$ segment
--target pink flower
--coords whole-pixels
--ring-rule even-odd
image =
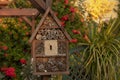
[[[8,67],[6,71],[5,69],[5,72],[6,76],[14,78],[15,76],[16,78],[15,68],[11,67],[9,67],[9,69]]]
[[[61,20],[66,21],[68,20],[69,16],[70,15],[64,15],[61,19]]]
[[[26,60],[22,58],[21,60],[20,58],[20,63],[22,64],[26,64]]]
[[[67,6],[69,2],[69,0],[64,0],[64,2]]]
[[[74,7],[70,7],[70,12],[74,13],[75,12],[75,8]]]

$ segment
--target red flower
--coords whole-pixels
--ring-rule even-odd
[[[76,30],[72,30],[73,33],[76,34],[80,34],[80,31]]]
[[[2,48],[4,51],[8,50],[8,47],[6,46],[2,46]]]
[[[4,53],[4,56],[7,57],[9,55],[6,53]]]
[[[69,0],[64,0],[64,2],[67,6],[69,2]]]
[[[65,26],[65,22],[63,20],[61,23],[62,28],[63,27]]]
[[[75,8],[74,7],[70,7],[70,12],[74,13],[75,12]]]
[[[20,63],[22,64],[26,64],[26,60],[22,58],[21,60],[20,58]]]
[[[4,72],[9,68],[5,67],[1,67],[3,68],[0,68],[0,71]]]
[[[78,31],[77,32],[76,34],[80,34],[82,32]]]
[[[76,39],[77,38],[73,39],[69,42],[73,43],[77,43],[79,41]]]
[[[68,20],[69,16],[70,15],[64,15],[61,19],[61,20],[66,21]]]
[[[85,41],[86,39],[86,41],[90,42],[90,41],[87,35],[85,33],[83,37]]]
[[[77,32],[77,30],[72,30],[72,31],[75,35]]]
[[[5,72],[6,76],[12,77],[16,77],[15,68],[11,67],[9,67]]]
[[[57,16],[58,16],[58,12],[54,12],[54,15]]]

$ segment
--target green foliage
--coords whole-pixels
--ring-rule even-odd
[[[30,48],[28,44],[29,34],[30,30],[29,27],[26,26],[25,23],[23,23],[19,22],[18,18],[4,18],[1,24],[0,25],[0,47],[1,45],[0,54],[0,63],[1,61],[0,65],[1,69],[3,67],[12,67],[16,68],[16,73],[17,71],[18,75],[17,74],[18,78],[21,72],[22,64],[20,63],[20,59],[23,58],[25,58],[27,61],[28,57],[29,55],[30,57]],[[5,50],[1,48],[3,47],[3,46],[9,48]]]
[[[91,28],[87,29],[90,31],[88,31],[89,33],[87,34],[90,40],[90,42],[89,43],[85,43],[88,45],[86,49],[85,49],[83,53],[84,61],[84,68],[86,71],[86,75],[89,75],[91,80],[118,80],[117,76],[117,72],[116,70],[118,67],[120,55],[119,51],[120,47],[119,33],[120,33],[118,30],[120,25],[119,19],[115,19],[117,20],[112,20],[109,24],[103,25],[105,24],[99,25],[101,26],[101,30],[102,31],[98,32],[98,26],[96,29],[96,26],[88,26]]]
[[[75,80],[73,79],[80,80],[108,80],[116,80],[120,79],[119,75],[120,73],[120,56],[119,52],[120,48],[120,30],[119,25],[120,27],[120,21],[119,19],[111,20],[111,21],[100,24],[98,24],[91,20],[92,21],[84,21],[84,17],[79,14],[75,12],[71,12],[71,7],[73,7],[76,11],[77,7],[76,9],[71,2],[75,0],[69,0],[69,4],[65,4],[64,0],[54,0],[52,8],[59,19],[63,22],[65,26],[64,27],[71,37],[78,40],[74,43],[70,43],[70,54],[71,52],[70,59],[70,69],[71,71],[69,76],[69,80]],[[4,72],[0,71],[0,79],[2,79],[1,74],[4,79],[18,80],[22,80],[26,79],[27,80],[40,78],[40,76],[36,76],[32,75],[32,71],[30,57],[30,47],[28,43],[28,40],[30,37],[31,28],[19,18],[0,18],[0,68],[13,67],[15,68],[17,77],[15,78],[6,77]],[[16,0],[15,2],[10,5],[9,6],[13,8],[24,8],[22,7],[28,8],[32,7],[28,0]],[[21,64],[20,59],[24,59],[28,61],[26,64]],[[67,20],[62,20],[63,16],[64,16],[67,15]],[[75,30],[80,32],[76,34],[72,31]],[[37,20],[41,20],[38,16]],[[58,80],[56,76],[54,80]],[[64,78],[64,80],[67,80],[67,78]],[[75,74],[75,77],[71,77],[74,76]],[[61,79],[61,76],[57,76],[60,77]],[[4,50],[3,48],[4,45]],[[71,72],[73,71],[74,73]]]

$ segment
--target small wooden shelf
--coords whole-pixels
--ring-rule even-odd
[[[45,55],[37,54],[34,56],[39,57],[66,57],[66,54],[53,55]]]

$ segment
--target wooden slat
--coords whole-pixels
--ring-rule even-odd
[[[66,54],[62,54],[54,55],[49,56],[51,55],[45,55],[37,54],[34,56],[39,57],[43,57],[41,58],[48,57],[66,57]]]
[[[46,7],[45,2],[42,0],[34,0],[34,1],[36,4],[37,5],[44,9],[45,11]],[[40,10],[40,9],[41,8],[37,9]]]
[[[0,1],[0,6],[6,6],[11,2],[8,1]]]
[[[63,71],[59,72],[35,72],[32,74],[37,75],[50,75],[63,74],[69,74],[71,72],[67,71],[61,72]]]
[[[52,5],[52,0],[46,0],[46,6],[49,7],[47,6],[51,7]]]
[[[24,9],[0,9],[0,17],[8,17],[21,16],[35,16],[39,13],[37,9],[26,9],[22,8]]]
[[[33,7],[34,7],[38,9],[39,10],[41,10],[41,8],[44,9],[44,7],[41,2],[40,5],[42,6],[39,6],[37,2],[35,1],[37,0],[28,0],[32,3]]]
[[[26,17],[20,17],[28,24],[30,24],[28,25],[32,27],[33,25],[31,21]]]
[[[31,43],[37,33],[37,32],[41,26],[42,24],[49,12],[50,8],[48,8],[43,16],[41,20],[37,26],[37,27],[34,32],[33,31],[31,38],[30,36],[29,42]]]

